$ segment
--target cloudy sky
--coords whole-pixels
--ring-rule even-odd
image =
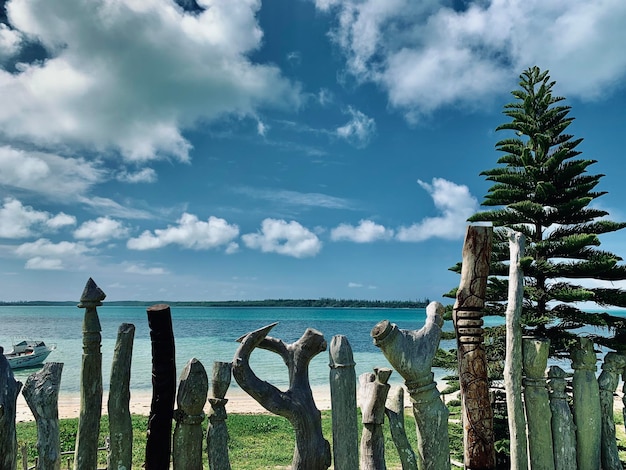
[[[495,142],[507,136],[493,130],[507,119],[501,113],[524,68],[534,65],[549,69],[576,120],[570,129],[584,139],[582,156],[599,160],[590,170],[603,175],[599,189],[609,192],[596,202],[616,220],[626,220],[622,139],[626,105],[626,2],[619,0],[279,0],[97,0],[0,0],[0,300],[78,300],[87,279],[91,276],[111,300],[202,300],[292,298],[438,299],[459,281],[448,269],[460,259],[467,217],[477,210],[490,184],[478,173],[496,165]],[[616,233],[602,238],[604,248],[626,255],[626,234]]]

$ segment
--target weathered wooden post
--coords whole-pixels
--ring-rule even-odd
[[[595,374],[597,358],[594,349],[593,342],[588,338],[579,337],[572,349],[571,354],[574,372],[573,379],[573,398],[574,420],[577,427],[577,456],[578,470],[599,470],[601,462],[601,413],[598,381]]]
[[[148,423],[146,450],[145,468],[149,470],[169,470],[171,453],[171,440],[173,413],[176,389],[175,346],[170,307],[164,304],[158,304],[147,308],[147,314],[150,331],[152,355],[152,378],[153,392]]]
[[[492,240],[492,227],[470,225],[467,229],[463,249],[463,258],[460,282],[453,311],[453,320],[456,329],[459,376],[462,404],[464,435],[464,465],[467,470],[488,469],[495,469],[496,464],[493,425],[493,413],[489,397],[489,386],[483,332],[483,313],[488,275],[489,275]]]
[[[598,379],[600,393],[601,415],[602,422],[601,429],[601,463],[603,469],[620,469],[622,466],[619,459],[616,436],[614,417],[614,394],[619,382],[619,374],[623,371],[626,366],[626,356],[613,352],[609,352],[605,356],[601,374]]]
[[[80,385],[80,399],[81,397],[79,420],[74,459],[74,470],[94,470],[97,466],[97,454],[103,393],[102,378],[101,327],[96,307],[101,305],[106,295],[90,277],[85,287],[78,308],[85,308],[83,323],[83,349]]]
[[[18,395],[22,387],[22,383],[15,380],[13,372],[6,358],[3,353],[4,349],[0,346],[0,470],[14,470],[17,462],[17,442],[15,420],[16,422],[16,403]]]
[[[210,407],[209,414],[209,421],[207,431],[207,448],[209,467],[212,470],[231,470],[228,451],[228,431],[225,422],[227,415],[225,407],[228,401],[225,396],[231,382],[232,370],[232,363],[226,362],[215,361],[213,366],[212,375],[212,396],[209,400]]]
[[[402,470],[417,470],[417,460],[406,434],[404,415],[404,390],[401,386],[391,387],[385,407],[385,413],[389,421],[390,432],[396,448],[398,452],[402,467]]]
[[[523,370],[525,375],[524,384],[524,393],[528,432],[528,443],[530,466],[532,470],[554,470],[554,457],[551,425],[552,419],[545,375],[549,350],[549,340],[525,337],[523,341]]]
[[[363,428],[360,446],[360,470],[386,470],[383,429],[385,413],[385,404],[390,387],[388,380],[392,372],[390,368],[375,368],[373,373],[365,373],[360,376],[359,399],[362,415]]]
[[[504,370],[504,384],[505,388],[510,439],[510,454],[511,470],[526,470],[528,466],[526,423],[522,398],[522,337],[521,318],[524,288],[524,276],[520,260],[524,257],[525,241],[524,235],[518,232],[509,232],[509,238],[510,256],[508,302],[506,312],[506,354]]]
[[[193,358],[187,364],[183,370],[179,384],[177,398],[178,408],[175,413],[176,423],[173,440],[173,470],[203,470],[203,456],[202,452],[203,442],[203,434],[202,425],[205,415],[203,409],[208,395],[208,377],[204,367],[197,359]]]
[[[329,354],[331,406],[333,433],[333,455],[335,468],[345,470],[359,470],[359,458],[358,451],[359,443],[356,407],[356,377],[352,349],[346,336],[336,335],[331,340]]]
[[[241,343],[235,354],[233,362],[233,375],[240,387],[250,395],[268,411],[288,419],[294,428],[296,441],[291,470],[326,470],[331,464],[330,444],[323,437],[321,425],[321,414],[315,404],[308,376],[308,366],[312,358],[326,349],[327,345],[322,333],[309,327],[298,341],[288,344],[280,340],[265,336],[277,324],[275,323],[238,338]],[[256,376],[249,365],[249,356],[256,346],[279,354],[289,369],[289,389],[284,392]]]
[[[548,372],[548,385],[550,393],[550,409],[552,414],[551,427],[552,432],[555,470],[570,470],[576,468],[576,427],[574,423],[572,414],[567,400],[565,375],[567,374],[559,366],[550,366]]]
[[[129,406],[130,396],[130,382],[132,355],[135,329],[134,324],[122,323],[118,329],[116,344],[114,349],[110,380],[110,388],[108,402],[109,427],[110,445],[107,461],[107,470],[130,470],[132,463],[132,447],[133,435],[132,424]]]
[[[439,345],[443,320],[444,306],[437,302],[433,302],[428,305],[425,325],[419,330],[402,330],[387,320],[382,321],[375,325],[371,332],[375,345],[379,347],[392,366],[403,378],[413,405],[413,412],[416,422],[418,446],[418,469],[423,470],[449,470],[450,466],[448,427],[448,409],[442,401],[431,370],[434,357]]]
[[[61,460],[59,420],[58,413],[58,398],[63,364],[49,362],[39,371],[30,375],[27,379],[22,393],[37,423],[37,444],[38,458],[37,470],[60,470]]]

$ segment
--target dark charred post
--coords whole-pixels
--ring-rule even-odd
[[[392,372],[390,368],[375,368],[373,373],[365,373],[360,376],[359,399],[361,409],[363,428],[360,446],[360,470],[386,470],[383,429],[385,413],[385,404],[390,387],[388,380]]]
[[[135,330],[135,326],[127,323],[122,323],[119,328],[113,356],[110,380],[110,388],[108,402],[109,427],[110,445],[107,466],[108,470],[130,470],[132,463],[132,424],[129,406],[130,396],[130,382],[132,354]]]
[[[58,398],[63,364],[49,362],[39,371],[29,376],[22,392],[29,407],[37,423],[37,447],[38,457],[37,470],[59,470],[61,465],[59,421],[58,416]]]
[[[226,424],[227,415],[225,406],[228,401],[225,396],[231,382],[232,370],[232,363],[215,361],[213,366],[212,377],[212,396],[209,400],[210,407],[209,414],[209,420],[207,432],[207,448],[209,467],[212,470],[231,470],[228,451],[228,432]]]
[[[101,305],[106,295],[90,277],[85,287],[78,308],[86,308],[83,323],[83,349],[80,388],[80,394],[81,400],[78,429],[74,459],[74,470],[92,470],[97,468],[97,454],[103,393],[102,378],[101,327],[96,307]]]
[[[468,226],[464,243],[461,279],[453,312],[453,319],[456,330],[460,387],[461,392],[464,434],[464,465],[467,470],[494,469],[496,465],[493,426],[493,412],[490,401],[486,359],[483,334],[483,310],[490,264],[492,237],[492,227]]]
[[[203,470],[203,463],[202,447],[203,443],[203,433],[202,426],[205,416],[203,409],[207,398],[208,390],[208,377],[204,367],[197,359],[193,358],[187,364],[182,372],[178,389],[177,400],[178,408],[175,413],[176,424],[173,441],[173,470]]]
[[[389,420],[390,432],[396,448],[398,452],[402,467],[402,470],[417,470],[417,461],[406,434],[404,415],[404,389],[399,386],[391,389],[387,399],[385,411],[386,415]]]
[[[170,306],[163,304],[158,304],[147,308],[147,314],[150,331],[152,354],[152,378],[153,392],[148,423],[146,450],[145,468],[149,470],[168,470],[170,465],[172,423],[176,389],[175,348]]]
[[[15,380],[13,372],[7,360],[3,354],[4,350],[0,346],[0,470],[15,470],[17,459],[17,442],[15,422],[16,420],[16,403],[18,395],[22,387],[22,383]]]
[[[566,373],[559,366],[550,366],[548,372],[548,386],[550,393],[550,407],[552,415],[551,425],[553,441],[554,459],[555,470],[570,470],[576,468],[576,429],[566,393]]]
[[[424,327],[419,330],[401,330],[395,325],[386,320],[379,322],[371,332],[375,345],[379,347],[392,366],[403,378],[413,405],[413,412],[416,422],[418,453],[418,469],[423,470],[449,470],[450,466],[448,423],[449,411],[442,401],[431,370],[434,357],[439,345],[443,320],[444,306],[437,302],[431,302],[426,309],[427,315]]]
[[[621,469],[621,465],[618,453],[614,417],[614,394],[619,382],[619,374],[623,371],[626,366],[626,357],[621,354],[610,352],[605,356],[601,374],[598,379],[600,393],[601,415],[602,420],[601,433],[601,463],[603,469]]]
[[[358,450],[359,444],[356,397],[356,382],[355,365],[350,344],[346,336],[337,335],[332,338],[329,349],[331,407],[333,431],[333,448],[334,466],[339,469],[346,470],[359,470],[359,459]]]
[[[233,376],[242,389],[250,395],[268,411],[286,418],[294,426],[296,444],[291,469],[296,470],[326,470],[331,464],[330,444],[323,437],[321,423],[321,414],[315,405],[308,375],[308,367],[312,358],[326,349],[327,345],[321,332],[309,328],[297,342],[287,344],[277,339],[265,336],[277,324],[275,323],[238,338],[241,344],[235,354],[233,362]],[[289,376],[289,386],[285,393],[269,383],[258,378],[249,366],[249,357],[256,346],[279,354],[288,368]]]

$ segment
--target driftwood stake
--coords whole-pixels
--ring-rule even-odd
[[[548,373],[548,384],[550,392],[550,407],[552,415],[551,425],[553,441],[554,461],[555,470],[570,470],[576,468],[576,427],[574,423],[566,392],[565,371],[557,366],[550,366]]]
[[[152,355],[152,378],[153,392],[148,423],[145,468],[149,470],[166,470],[170,467],[172,422],[176,388],[175,347],[170,307],[163,304],[157,304],[148,308],[147,313],[151,339]]]
[[[80,395],[81,399],[79,420],[74,459],[74,470],[94,470],[97,466],[97,454],[103,393],[102,380],[101,327],[96,307],[101,305],[106,295],[90,277],[85,287],[78,308],[85,308],[83,324],[83,349],[80,388]]]
[[[468,226],[464,242],[461,278],[453,313],[453,319],[456,331],[460,388],[461,392],[464,434],[464,462],[466,470],[483,469],[495,469],[495,446],[493,428],[493,413],[489,397],[489,386],[487,372],[487,364],[484,346],[482,310],[484,306],[487,282],[489,272],[492,240],[492,227]]]
[[[113,356],[110,380],[110,387],[108,403],[110,446],[108,457],[108,470],[130,470],[132,463],[132,439],[133,435],[132,424],[129,406],[130,396],[130,382],[132,355],[135,329],[134,324],[122,323],[119,328]]]
[[[334,466],[339,469],[348,470],[358,470],[359,466],[358,448],[359,444],[357,415],[356,410],[356,377],[352,349],[346,336],[336,334],[331,341],[329,351],[331,405],[333,432],[333,448]]]
[[[404,415],[404,389],[400,386],[395,386],[390,390],[385,407],[385,412],[389,422],[390,432],[396,448],[398,452],[402,467],[402,470],[417,470],[417,460],[406,434]]]
[[[360,470],[386,470],[383,429],[385,413],[385,404],[390,387],[388,380],[392,372],[390,368],[375,368],[373,373],[365,373],[360,376],[359,399],[362,415],[363,428],[360,447]]]
[[[325,470],[330,466],[331,460],[330,445],[323,437],[321,425],[321,414],[315,404],[308,376],[308,367],[312,358],[326,349],[327,345],[321,332],[309,328],[297,342],[287,344],[277,339],[265,336],[277,324],[275,323],[238,338],[241,343],[235,354],[233,362],[233,375],[240,387],[270,412],[287,418],[294,428],[296,441],[291,470]],[[279,354],[289,369],[289,387],[285,393],[274,386],[258,378],[249,366],[249,357],[256,346]]]
[[[619,382],[619,375],[626,366],[626,356],[613,352],[609,352],[605,356],[601,374],[598,379],[600,393],[601,415],[602,422],[601,429],[601,463],[603,469],[620,469],[621,465],[618,453],[614,417],[614,394]]]
[[[13,372],[6,358],[3,353],[5,351],[0,346],[0,470],[15,470],[17,459],[17,442],[15,422],[16,418],[16,403],[18,395],[22,387],[22,383],[15,380]]]
[[[231,382],[232,368],[232,363],[215,361],[213,366],[212,377],[212,396],[209,400],[210,405],[209,416],[209,420],[207,432],[207,448],[209,467],[212,470],[231,470],[228,451],[228,431],[225,421],[227,417],[225,406],[228,401],[225,396]]]

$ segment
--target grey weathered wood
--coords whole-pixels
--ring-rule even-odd
[[[363,427],[360,446],[360,470],[386,470],[383,429],[385,413],[385,404],[390,387],[388,380],[392,372],[390,368],[375,368],[373,373],[365,373],[359,376],[359,400],[362,416]]]
[[[598,381],[595,374],[597,360],[592,341],[588,338],[578,338],[571,352],[572,366],[574,370],[573,381],[573,408],[574,420],[577,427],[577,461],[579,470],[599,470],[601,461],[601,412]]]
[[[61,463],[60,436],[58,410],[58,400],[63,364],[49,362],[39,371],[30,375],[27,379],[22,393],[36,421],[37,427],[37,445],[38,457],[37,470],[59,470]]]
[[[333,434],[333,455],[335,468],[345,470],[359,470],[359,460],[358,449],[359,445],[358,426],[356,407],[356,380],[355,365],[350,344],[346,336],[337,335],[332,338],[329,349],[329,353],[331,406]]]
[[[4,349],[0,346],[0,470],[14,470],[17,462],[17,442],[15,422],[16,418],[16,403],[18,395],[22,387],[22,383],[15,380],[13,372],[6,358],[3,353]]]
[[[130,470],[132,463],[132,451],[133,431],[129,405],[130,397],[130,383],[132,356],[135,328],[133,324],[123,323],[119,327],[113,356],[110,380],[110,388],[108,400],[109,430],[110,444],[107,465],[108,470]]]
[[[406,435],[404,415],[404,389],[400,386],[392,387],[388,395],[385,410],[386,415],[389,421],[390,432],[395,446],[398,452],[403,470],[417,470],[417,460],[414,452]]]
[[[319,331],[309,328],[297,342],[287,344],[275,338],[267,337],[268,332],[277,324],[275,323],[238,338],[241,343],[235,354],[233,362],[233,375],[240,387],[250,395],[267,410],[288,419],[294,428],[296,441],[292,465],[292,470],[325,470],[330,466],[331,460],[330,444],[323,437],[321,425],[321,414],[315,404],[308,376],[308,366],[313,357],[325,350],[327,346],[323,336]],[[285,392],[258,378],[249,366],[249,357],[256,346],[279,354],[288,368],[289,376],[289,387]]]
[[[496,469],[495,444],[493,428],[493,411],[490,403],[486,356],[484,346],[482,317],[489,271],[492,239],[492,227],[469,225],[467,229],[463,249],[463,258],[460,282],[453,311],[453,319],[456,330],[459,376],[461,394],[464,434],[464,463],[466,469]]]
[[[600,394],[601,416],[602,421],[601,430],[601,462],[603,470],[622,469],[619,457],[616,439],[616,435],[614,417],[614,394],[619,383],[619,376],[626,366],[626,356],[613,352],[609,352],[605,356],[601,374],[598,379]]]
[[[202,452],[203,442],[203,431],[202,426],[205,416],[203,409],[207,398],[208,390],[208,377],[204,367],[197,359],[193,358],[187,364],[182,372],[178,389],[177,400],[178,407],[175,413],[176,425],[173,438],[173,470],[203,470],[203,456]]]
[[[528,430],[528,444],[530,467],[534,470],[554,470],[554,457],[551,425],[552,419],[546,382],[545,373],[549,351],[549,340],[523,337],[523,370],[525,375],[524,384],[524,393],[526,414]]]
[[[212,470],[230,470],[230,465],[228,449],[228,432],[226,424],[227,415],[225,406],[228,401],[225,396],[231,382],[232,370],[232,363],[226,362],[215,361],[213,366],[212,375],[212,396],[209,400],[210,407],[209,414],[209,421],[207,431],[207,448],[209,467]]]
[[[524,256],[525,242],[525,236],[518,232],[509,232],[509,238],[510,256],[508,302],[506,312],[506,353],[504,371],[504,384],[505,388],[510,439],[510,470],[526,470],[528,466],[526,423],[522,398],[522,335],[521,320],[524,286],[524,277],[520,259]]]
[[[434,357],[439,345],[443,320],[444,306],[437,302],[431,302],[426,309],[427,315],[425,325],[419,330],[401,330],[395,325],[386,320],[379,322],[371,332],[375,345],[379,347],[392,366],[403,378],[413,405],[413,413],[416,421],[418,469],[423,470],[448,470],[450,466],[448,423],[449,411],[442,401],[431,370]]]
[[[97,465],[97,454],[103,393],[102,378],[101,328],[96,307],[101,305],[106,296],[93,280],[89,277],[80,301],[79,308],[86,308],[83,323],[83,349],[80,388],[80,395],[81,401],[73,470],[94,470]]]
[[[550,366],[548,372],[548,386],[550,393],[550,407],[552,415],[551,424],[553,441],[554,459],[555,470],[569,470],[576,469],[576,428],[568,401],[568,397],[566,393],[566,373],[559,366]]]

